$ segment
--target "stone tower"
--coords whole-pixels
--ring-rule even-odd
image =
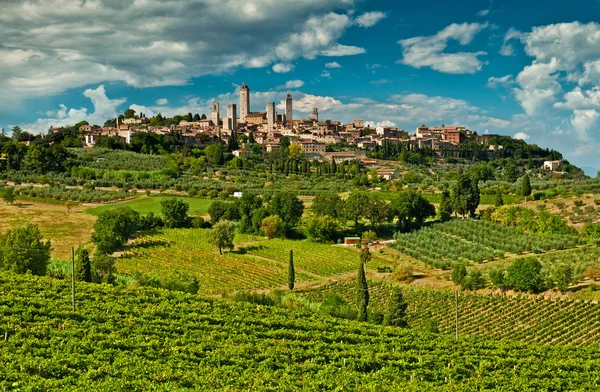
[[[250,114],[250,90],[248,86],[244,83],[243,82],[240,88],[240,121],[245,123],[245,119],[249,112]]]
[[[234,131],[237,130],[237,108],[236,104],[229,104],[227,107],[227,124],[226,129]]]
[[[293,109],[292,98],[291,94],[288,93],[286,97],[286,110],[285,114],[286,120],[287,122],[291,122],[293,118]]]
[[[313,108],[312,112],[312,116],[315,121],[318,122],[319,120],[318,108]]]
[[[214,125],[217,126],[219,125],[220,119],[219,106],[219,102],[217,101],[213,101],[212,106],[212,112],[211,119]]]
[[[266,107],[267,123],[267,129],[270,133],[274,130],[274,126],[276,121],[276,117],[275,104],[274,102],[269,102]]]

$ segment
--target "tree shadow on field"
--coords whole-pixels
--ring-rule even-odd
[[[242,255],[250,252],[257,251],[267,248],[263,245],[248,245],[250,246],[241,247],[238,249],[232,251],[229,253],[233,253]]]
[[[172,245],[168,242],[163,240],[148,240],[141,242],[128,244],[125,248],[126,250],[145,249],[160,248],[165,247],[169,247]]]

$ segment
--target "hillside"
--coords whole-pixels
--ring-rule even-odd
[[[452,337],[326,318],[275,307],[232,302],[152,289],[129,288],[125,289],[102,285],[77,284],[78,311],[74,314],[70,310],[70,288],[67,282],[52,279],[0,273],[0,332],[6,332],[8,341],[0,340],[0,389],[5,390],[232,390],[323,390],[327,389],[348,390],[553,390],[594,389],[600,375],[597,349],[575,349],[467,338],[456,342]]]

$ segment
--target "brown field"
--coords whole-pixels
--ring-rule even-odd
[[[21,206],[0,204],[0,232],[4,232],[12,228],[29,223],[38,224],[45,239],[50,239],[52,243],[52,257],[56,259],[69,259],[73,247],[90,241],[92,230],[96,217],[82,212],[87,208],[82,206],[72,207],[69,212],[64,205],[45,204],[26,201],[22,202]]]

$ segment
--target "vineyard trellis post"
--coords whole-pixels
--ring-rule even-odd
[[[74,248],[72,247],[72,274],[71,284],[72,292],[72,311],[75,312],[75,264]]]
[[[455,337],[457,341],[459,338],[459,329],[458,324],[459,326],[458,304],[458,299],[459,293],[458,295],[458,290],[455,290]]]

